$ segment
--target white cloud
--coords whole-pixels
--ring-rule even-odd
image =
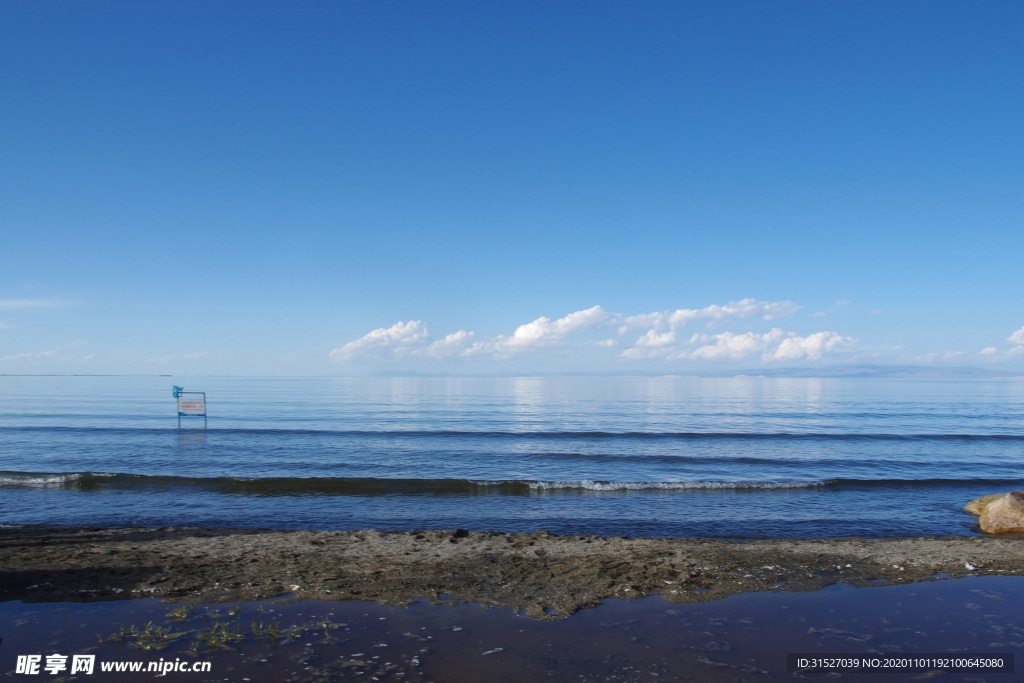
[[[394,356],[401,356],[403,351],[411,350],[426,340],[428,335],[426,327],[420,320],[405,322],[400,321],[389,328],[378,328],[358,339],[330,352],[331,359],[346,361],[362,356],[371,355],[375,352],[385,350],[390,350]]]
[[[518,327],[511,337],[501,335],[487,341],[474,343],[467,351],[467,355],[485,353],[492,353],[499,357],[508,357],[517,353],[549,347],[555,345],[569,335],[582,330],[602,327],[618,319],[618,317],[608,313],[598,306],[573,313],[554,321],[545,316]]]
[[[638,359],[664,357],[671,353],[676,342],[675,331],[670,331],[660,334],[652,329],[642,336],[638,338],[634,347],[624,351],[619,357],[630,359]]]
[[[708,360],[739,360],[754,354],[761,354],[763,361],[784,360],[818,359],[827,353],[852,351],[857,341],[834,332],[824,331],[801,337],[792,332],[785,332],[779,328],[774,328],[769,332],[760,334],[752,332],[741,334],[726,332],[714,335],[696,334],[689,339],[689,344],[702,344],[693,351],[682,350],[667,357],[674,358],[684,357]],[[651,357],[647,356],[621,354],[626,358]]]
[[[636,346],[642,347],[661,348],[674,345],[676,340],[674,331],[667,332],[659,334],[654,330],[650,330],[644,335],[637,339]]]
[[[910,357],[906,356],[897,359],[902,362],[936,363],[955,362],[961,363],[974,362],[996,363],[1014,359],[1024,353],[1024,326],[1006,338],[1007,342],[1012,345],[1010,349],[1001,350],[996,347],[987,347],[977,352],[956,351],[934,352],[919,356]],[[958,339],[965,335],[958,335]]]
[[[674,330],[684,326],[692,320],[706,319],[712,322],[733,318],[741,319],[761,316],[766,321],[795,314],[801,307],[791,301],[775,302],[765,302],[750,298],[737,301],[731,301],[723,306],[711,305],[701,309],[684,309],[631,316],[623,319],[619,333],[638,327],[649,327],[655,330],[669,329]]]
[[[691,343],[703,343],[704,345],[687,355],[692,358],[700,358],[708,360],[735,359],[741,359],[753,353],[765,351],[769,345],[783,337],[785,333],[780,328],[774,328],[769,333],[759,334],[751,332],[737,335],[731,332],[726,332],[715,335],[695,335],[690,339]]]
[[[835,303],[836,306],[840,306],[847,305],[852,302],[849,300],[837,300]]]
[[[463,354],[472,342],[475,333],[461,330],[455,333],[447,335],[444,339],[435,341],[424,348],[412,351],[410,355],[420,355],[433,358],[444,358]]]
[[[0,362],[12,362],[22,365],[27,364],[43,367],[57,365],[64,365],[76,363],[88,363],[94,358],[96,354],[78,355],[62,354],[60,349],[80,345],[75,343],[62,345],[44,351],[19,353],[0,357]]]
[[[623,334],[638,327],[649,328],[632,345],[619,354],[619,358],[637,360],[646,358],[739,359],[760,352],[765,360],[796,359],[817,359],[829,352],[847,350],[856,342],[835,332],[820,332],[804,337],[777,328],[761,334],[755,332],[710,334],[697,333],[681,344],[677,338],[677,330],[693,320],[705,320],[710,322],[757,317],[767,320],[795,314],[800,307],[791,301],[767,302],[754,299],[745,299],[699,309],[684,309],[624,317],[597,306],[574,312],[557,319],[542,317],[517,327],[511,335],[501,335],[477,341],[473,332],[461,330],[438,340],[431,340],[425,323],[416,320],[379,328],[330,352],[331,360],[352,361],[360,359],[441,358],[490,356],[497,359],[505,359],[523,353],[559,347],[592,347],[605,348],[621,346],[621,342],[615,338],[596,341],[572,340],[569,336],[583,332],[612,328]],[[700,344],[696,349],[678,348]]]
[[[0,357],[0,361],[6,361],[17,360],[21,361],[30,360],[37,360],[54,356],[54,354],[60,349],[58,348],[48,350],[39,352],[28,352]]]
[[[824,353],[850,351],[855,344],[855,340],[830,331],[822,331],[803,337],[792,335],[782,341],[774,352],[766,355],[766,359],[800,359],[805,357],[812,360],[819,359]]]
[[[0,299],[0,310],[5,311],[34,309],[39,308],[48,308],[62,305],[64,302],[57,300],[16,300],[8,299],[6,300]]]

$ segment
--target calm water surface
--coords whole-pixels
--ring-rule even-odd
[[[941,535],[974,535],[975,519],[959,510],[974,496],[1024,487],[1024,382],[1008,381],[631,377],[501,378],[290,378],[0,377],[0,523],[256,526],[286,528],[452,528],[740,538]],[[171,384],[208,392],[209,429],[192,419],[179,431]]]

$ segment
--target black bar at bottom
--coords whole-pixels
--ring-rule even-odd
[[[953,672],[1014,673],[1014,653],[936,653],[890,654],[819,653],[787,653],[787,672],[808,671],[840,672],[853,671],[898,671],[915,672],[939,670]]]

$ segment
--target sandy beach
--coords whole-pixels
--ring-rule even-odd
[[[554,535],[549,533],[509,534],[455,530],[413,532],[361,531],[288,531],[176,528],[6,527],[0,530],[0,592],[4,599],[31,602],[116,600],[153,597],[192,603],[238,602],[293,595],[298,599],[375,601],[386,604],[404,604],[414,599],[442,602],[467,601],[512,608],[538,619],[557,619],[598,604],[605,598],[637,598],[657,594],[672,602],[700,602],[751,591],[809,591],[839,582],[854,586],[888,585],[973,575],[1018,575],[1024,573],[1024,540],[1008,537],[735,541]]]

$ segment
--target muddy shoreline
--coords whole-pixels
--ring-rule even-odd
[[[0,599],[33,602],[116,600],[153,597],[188,603],[242,602],[281,596],[317,600],[366,600],[403,605],[414,599],[441,602],[468,601],[514,609],[542,620],[565,617],[608,598],[637,598],[658,594],[672,602],[700,602],[749,591],[810,591],[838,582],[855,586],[888,585],[975,575],[1024,575],[1024,538],[992,537],[736,541],[555,535],[545,532],[510,534],[456,530],[411,532],[365,531],[288,531],[184,528],[20,527],[0,527]]]

